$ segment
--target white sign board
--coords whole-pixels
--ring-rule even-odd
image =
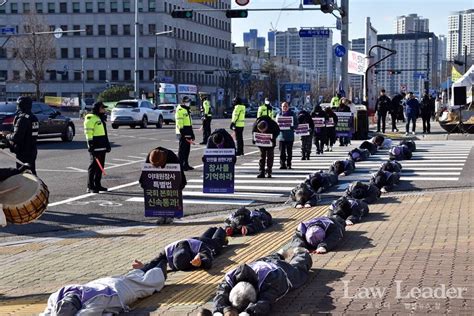
[[[348,72],[352,74],[361,75],[365,75],[365,72],[367,68],[367,60],[366,55],[361,53],[350,50],[349,49],[348,58]]]

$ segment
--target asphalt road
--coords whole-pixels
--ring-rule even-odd
[[[159,145],[177,151],[178,142],[176,138],[174,125],[165,125],[163,129],[131,129],[124,126],[115,131],[109,127],[109,137],[112,143],[112,151],[106,158],[106,175],[103,180],[103,185],[113,190],[99,194],[86,194],[87,170],[89,159],[81,121],[76,120],[76,137],[72,143],[64,143],[59,140],[43,140],[39,142],[39,152],[37,162],[38,175],[48,186],[51,193],[49,209],[40,219],[27,225],[10,225],[0,230],[0,238],[12,239],[33,236],[56,236],[64,232],[79,232],[107,227],[138,225],[148,224],[155,225],[155,219],[143,217],[142,191],[137,182],[146,153]],[[300,161],[300,157],[293,158],[300,164],[293,170],[279,171],[276,163],[274,169],[275,179],[262,181],[255,178],[257,171],[255,167],[259,149],[251,144],[251,125],[254,119],[248,119],[244,134],[245,144],[245,156],[238,159],[236,177],[241,182],[233,199],[227,196],[203,196],[199,194],[202,174],[201,161],[204,146],[196,145],[192,147],[190,162],[197,169],[186,173],[188,180],[187,190],[192,190],[185,194],[185,214],[193,214],[226,211],[243,206],[268,206],[272,204],[280,204],[286,201],[291,188],[316,168],[326,169],[326,163],[344,156],[348,149],[337,147],[333,153],[327,153],[319,159],[312,160],[310,166]],[[435,169],[449,164],[451,160],[431,160],[441,155],[452,153],[457,164],[457,169],[454,173],[444,170],[437,170],[444,178],[428,173],[429,177],[423,179],[423,174],[428,169],[419,168],[418,162],[414,162],[413,175],[421,169],[421,182],[415,177],[408,177],[397,190],[407,191],[425,189],[464,187],[473,185],[474,155],[473,142],[469,140],[449,141],[437,140],[435,136],[433,142],[420,142],[420,151],[417,158],[426,167],[430,169],[432,161]],[[335,195],[340,194],[351,180],[366,180],[371,171],[386,157],[382,151],[378,156],[371,157],[371,161],[356,174],[349,178],[336,190]],[[230,119],[219,119],[212,122],[212,128],[229,128]],[[0,162],[0,167],[14,165],[2,156]],[[197,144],[203,139],[198,126],[195,130]],[[299,152],[299,143],[295,142],[295,153]],[[455,179],[448,174],[458,174]],[[442,157],[439,159],[449,159],[453,157]],[[353,146],[357,146],[358,142],[353,142]],[[328,198],[335,194],[328,194]]]

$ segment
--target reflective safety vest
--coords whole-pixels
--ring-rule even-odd
[[[211,107],[210,102],[211,101],[207,100],[203,102],[203,116],[208,117],[212,117]]]
[[[331,103],[330,101],[332,107],[339,107],[340,103],[340,98],[336,96],[335,96],[331,99]]]
[[[273,110],[269,108],[265,103],[258,108],[257,117],[258,118],[260,118],[262,116],[268,116],[273,119]]]
[[[181,134],[180,130],[184,129],[187,130],[192,129],[192,121],[190,113],[188,110],[180,105],[178,105],[175,115],[176,127],[176,134]]]
[[[238,105],[236,105],[233,111],[232,116],[232,123],[234,123],[236,127],[244,127],[245,125],[245,120],[246,108],[244,105],[240,104]]]
[[[91,113],[85,116],[84,125],[84,131],[89,148],[92,146],[95,152],[102,151],[106,151],[109,146],[109,143],[106,130],[105,124],[98,115]]]

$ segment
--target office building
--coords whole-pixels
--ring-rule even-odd
[[[265,37],[259,37],[258,34],[258,30],[256,29],[250,29],[249,32],[244,32],[243,35],[244,46],[255,50],[264,51],[265,49],[265,44],[266,40]]]
[[[394,23],[395,33],[398,34],[404,34],[416,32],[429,32],[429,20],[421,17],[416,14],[410,14],[406,16],[405,15],[397,17]]]

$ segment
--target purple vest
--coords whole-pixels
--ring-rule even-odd
[[[305,222],[300,223],[298,227],[298,229],[304,236],[306,233],[307,228],[311,227],[312,226],[317,225],[321,227],[326,231],[328,227],[332,224],[333,224],[332,220],[326,217],[317,217]]]
[[[257,275],[258,281],[258,289],[260,290],[263,283],[270,272],[274,271],[279,269],[279,268],[276,264],[262,261],[258,261],[247,264]],[[232,287],[233,287],[237,284],[234,284],[233,280],[234,274],[235,276],[236,269],[234,269],[226,274],[225,277],[226,282]]]
[[[171,268],[171,269],[175,270],[176,268],[173,263],[173,254],[176,247],[179,242],[183,241],[184,240],[180,240],[173,243],[165,247],[165,251],[168,263]],[[200,250],[203,243],[201,241],[194,239],[187,239],[184,241],[189,242],[188,243],[193,254],[193,256],[197,255],[197,254]]]
[[[69,285],[61,288],[57,297],[57,302],[61,301],[65,295],[72,292],[77,295],[83,305],[90,300],[98,296],[112,296],[117,295],[117,292],[113,289],[105,285],[100,287],[99,286],[95,287],[91,287],[82,285],[76,285]]]

